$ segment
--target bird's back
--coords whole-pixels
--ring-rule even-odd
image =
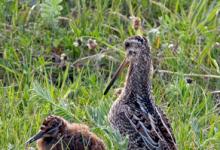
[[[148,103],[144,103],[144,99],[138,98],[137,97],[135,101],[133,97],[128,98],[123,96],[116,100],[113,104],[109,114],[109,119],[112,126],[120,131],[121,135],[125,136],[128,135],[129,141],[128,150],[145,149],[165,149],[176,150],[176,144],[174,136],[169,121],[163,111],[158,107],[152,103],[153,108],[149,108]],[[132,100],[127,102],[126,99]]]
[[[133,128],[133,132],[129,132],[129,150],[133,150],[137,147],[141,149],[143,146],[143,149],[150,149],[148,150],[154,149],[165,150],[163,149],[173,150],[177,150],[176,145],[175,138],[174,138],[170,124],[167,118],[161,109],[156,106],[155,105],[155,110],[154,114],[149,112],[145,107],[138,107],[138,104],[133,110],[132,107],[129,111],[126,112],[126,117],[129,122],[132,125],[127,127]],[[132,131],[132,129],[127,129],[127,131]]]
[[[41,150],[105,150],[105,146],[102,140],[97,137],[96,135],[89,131],[89,129],[86,125],[80,124],[68,124],[66,130],[63,135],[61,135],[60,139],[50,138],[51,139],[43,138],[39,140],[38,141],[38,149]]]

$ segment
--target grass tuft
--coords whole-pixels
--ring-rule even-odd
[[[84,123],[90,126],[92,131],[104,140],[108,149],[127,149],[127,140],[123,138],[109,126],[107,115],[112,103],[116,98],[112,89],[107,96],[103,96],[103,91],[111,75],[124,57],[123,42],[128,36],[139,34],[149,37],[151,44],[155,72],[153,78],[153,90],[156,103],[165,111],[172,124],[179,149],[197,149],[201,150],[212,149],[220,149],[220,135],[219,98],[213,94],[220,90],[220,43],[219,29],[220,21],[219,17],[220,7],[220,2],[216,0],[194,0],[190,1],[180,0],[165,0],[157,1],[153,0],[141,1],[120,0],[70,1],[55,0],[35,1],[26,0],[20,1],[10,1],[2,0],[0,4],[0,149],[24,149],[24,142],[38,131],[43,119],[50,114],[59,115],[70,121],[78,123]],[[115,84],[114,88],[123,86],[124,75]],[[90,41],[96,41],[96,45],[92,48],[87,46]],[[67,55],[67,61],[61,58],[62,54]],[[132,19],[138,19],[136,25]]]

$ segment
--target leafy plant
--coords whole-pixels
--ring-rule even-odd
[[[65,108],[59,104],[56,104],[53,99],[51,93],[46,89],[42,88],[40,84],[36,82],[33,83],[32,95],[31,99],[39,102],[40,103],[45,105],[48,104],[52,105],[54,109],[54,113],[65,118],[65,119],[72,120],[73,114]]]
[[[114,87],[122,87],[125,79],[124,72],[107,96],[103,96],[103,89],[124,56],[123,43],[124,39],[135,34],[130,16],[141,18],[142,33],[150,39],[152,48],[152,54],[155,71],[152,85],[156,104],[162,107],[170,121],[180,150],[195,150],[220,149],[220,109],[212,95],[220,90],[219,70],[220,64],[220,50],[219,21],[220,0],[194,0],[190,1],[182,0],[145,0],[141,1],[121,0],[97,0],[93,1],[85,0],[37,0],[33,0],[36,6],[29,5],[29,0],[16,1],[8,0],[1,0],[0,5],[0,106],[0,149],[24,149],[24,142],[38,131],[43,119],[49,114],[59,115],[72,122],[87,124],[106,144],[107,149],[114,150],[127,150],[127,140],[122,138],[116,131],[111,128],[108,122],[107,115],[112,104],[116,97],[113,92]],[[53,51],[59,56],[64,53],[68,56],[66,72],[59,68],[60,64],[52,61]],[[98,48],[91,50],[86,45],[87,39],[96,39]],[[60,16],[68,21],[69,27],[63,26],[63,21]],[[191,83],[188,83],[186,75],[190,77]],[[72,43],[79,40],[78,46]],[[26,17],[31,14],[28,23]],[[31,147],[36,147],[35,142]],[[54,77],[57,82],[53,81]]]
[[[63,8],[60,3],[63,1],[61,0],[46,0],[40,5],[41,7],[41,16],[43,20],[43,23],[47,24],[45,25],[53,26],[53,27],[57,25],[58,21],[58,18],[61,14],[61,12]]]

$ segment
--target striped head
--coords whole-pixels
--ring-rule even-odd
[[[124,45],[126,53],[126,56],[124,60],[119,67],[113,76],[110,82],[106,88],[104,92],[104,95],[106,95],[113,84],[114,83],[118,76],[126,66],[134,64],[145,64],[150,61],[150,47],[148,41],[145,37],[137,36],[132,36],[134,37],[129,37],[129,38],[125,40]]]
[[[136,60],[137,62],[140,58],[144,57],[148,57],[150,54],[150,48],[148,42],[148,40],[144,37],[138,36],[135,36],[131,37],[125,40],[124,45],[126,53],[126,61],[130,62],[131,63],[135,63]]]
[[[52,116],[48,116],[43,122],[40,128],[40,131],[35,135],[29,139],[26,143],[26,145],[27,145],[39,139],[47,137],[55,138],[59,138],[61,134],[61,133],[66,126],[66,124],[64,120],[60,117],[51,115]]]

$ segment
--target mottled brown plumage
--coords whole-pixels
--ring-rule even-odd
[[[150,48],[147,39],[140,36],[129,37],[125,42],[126,58],[120,66],[114,75],[112,80],[104,93],[106,94],[122,69],[129,63],[129,68],[125,85],[121,93],[117,99],[113,104],[110,110],[109,115],[109,120],[114,129],[118,129],[120,133],[124,136],[128,136],[129,139],[128,144],[128,150],[177,150],[175,139],[169,122],[162,110],[154,104],[152,95],[151,90],[151,68],[152,64],[151,59]]]
[[[41,126],[39,133],[38,133],[26,142],[26,146],[31,143],[37,140],[37,142],[38,150],[105,150],[105,146],[102,140],[97,137],[96,135],[89,131],[89,129],[87,125],[81,124],[70,123],[63,119],[63,118],[56,116],[49,116],[44,120],[42,125]]]

